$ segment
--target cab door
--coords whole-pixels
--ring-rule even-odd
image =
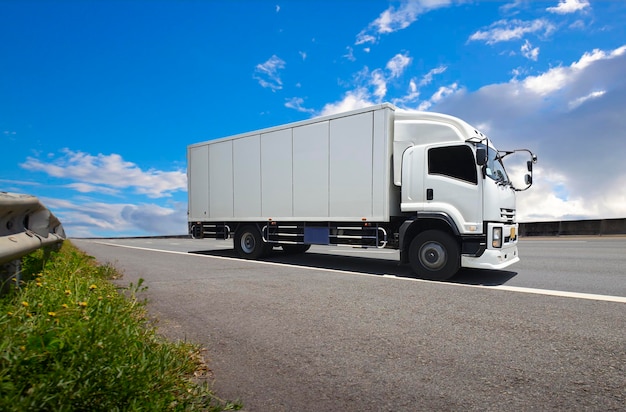
[[[461,233],[480,233],[482,229],[482,176],[480,176],[472,146],[465,144],[451,145],[432,145],[427,147],[424,154],[424,164],[426,172],[424,176],[424,212],[443,212],[452,217]]]

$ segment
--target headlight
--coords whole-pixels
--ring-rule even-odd
[[[497,248],[501,248],[502,246],[502,227],[495,227],[493,228],[492,237],[492,247]]]

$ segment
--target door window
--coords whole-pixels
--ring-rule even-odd
[[[429,174],[436,175],[441,175],[465,181],[472,184],[478,184],[477,171],[474,156],[470,147],[463,145],[455,146],[433,148],[428,151],[428,168]]]

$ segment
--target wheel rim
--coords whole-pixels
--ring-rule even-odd
[[[253,234],[248,232],[244,234],[241,238],[241,243],[240,241],[241,248],[244,253],[248,254],[252,253],[255,249],[256,242],[254,237]]]
[[[447,256],[445,248],[441,244],[434,242],[428,242],[421,247],[419,251],[419,259],[423,266],[430,270],[437,270],[445,266],[447,260]]]

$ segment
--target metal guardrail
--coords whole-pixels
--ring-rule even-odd
[[[619,235],[626,235],[626,218],[617,218],[615,219],[599,219],[560,221],[532,222],[519,224],[520,236],[525,236],[529,237],[536,236],[558,236],[577,235],[596,236]]]
[[[59,220],[40,202],[38,198],[30,195],[0,192],[0,280],[2,284],[0,290],[4,289],[7,281],[13,277],[19,277],[21,256],[22,257],[40,248],[51,248],[58,247],[66,237],[63,227]]]

